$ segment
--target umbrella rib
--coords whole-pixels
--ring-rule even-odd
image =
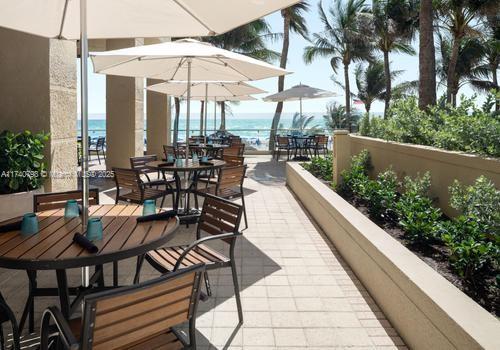
[[[134,57],[124,61],[114,63],[99,70],[95,71],[97,73],[102,73],[102,72],[120,65],[128,63],[133,61],[136,60],[140,61],[141,60],[141,56],[136,56]],[[106,74],[105,72],[104,74]]]
[[[238,70],[228,63],[223,61],[223,60],[218,57],[215,58],[222,63],[224,65],[228,67],[244,77],[248,80],[252,80],[252,79]]]
[[[212,36],[216,34],[214,30],[213,30],[209,27],[194,14],[185,6],[181,4],[178,0],[174,0],[174,1],[179,7],[185,11],[194,19],[205,28],[207,29],[209,33],[207,34],[210,36]]]
[[[187,58],[185,57],[181,57],[179,64],[178,63],[177,67],[173,73],[170,79],[168,80],[173,80],[175,76],[184,62]]]
[[[62,15],[60,28],[58,38],[59,39],[63,38],[62,37],[63,28],[64,28],[67,11],[68,3],[69,0],[66,0],[64,6],[63,13]]]

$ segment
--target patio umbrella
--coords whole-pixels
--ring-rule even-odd
[[[82,225],[85,230],[88,217],[89,184],[87,175],[88,171],[88,98],[87,73],[88,39],[113,38],[199,36],[218,35],[278,10],[291,6],[301,0],[280,0],[266,1],[244,0],[213,0],[209,1],[189,0],[145,0],[141,1],[119,0],[53,0],[49,1],[31,0],[6,0],[1,3],[0,26],[10,29],[50,38],[79,39],[81,60],[80,64],[81,74],[81,121],[83,158],[82,163]],[[85,287],[89,284],[88,267],[82,281]]]
[[[190,102],[192,95],[191,89],[193,80],[212,81],[243,81],[263,79],[288,74],[286,70],[255,59],[250,57],[215,47],[209,44],[190,39],[179,40],[179,41],[101,52],[91,53],[91,58],[93,62],[95,72],[112,75],[158,79],[169,81],[186,81],[186,98],[187,102],[186,121],[186,142],[189,138],[190,126]],[[189,154],[188,147],[185,154]]]
[[[291,88],[278,93],[267,96],[262,100],[269,102],[277,102],[296,101],[300,101],[300,114],[302,117],[302,100],[306,99],[312,99],[325,98],[338,96],[336,93],[312,87],[303,84],[299,84]]]
[[[191,98],[197,100],[201,100],[205,101],[204,116],[200,116],[200,131],[206,130],[207,117],[208,111],[208,100],[214,98],[230,98],[245,95],[264,93],[267,92],[263,90],[242,82],[191,82]],[[152,85],[147,87],[148,90],[178,97],[185,97],[187,92],[187,82],[171,81]]]

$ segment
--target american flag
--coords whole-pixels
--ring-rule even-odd
[[[361,100],[357,99],[353,100],[353,103],[356,105],[364,105],[364,104]]]

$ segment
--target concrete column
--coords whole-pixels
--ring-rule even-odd
[[[27,130],[34,132],[50,132],[50,139],[45,148],[45,160],[54,177],[48,179],[44,185],[46,191],[59,191],[76,189],[77,185],[76,169],[77,171],[76,120],[77,112],[76,45],[74,41],[46,39],[18,32],[0,28],[0,95],[0,130],[10,130],[16,132]]]
[[[147,154],[156,154],[161,159],[163,152],[163,145],[171,144],[171,137],[170,133],[171,125],[171,118],[170,97],[164,94],[148,91],[147,92],[146,104]],[[162,82],[161,80],[147,79],[147,86]]]
[[[342,171],[348,169],[349,167],[351,156],[351,147],[349,134],[349,130],[335,130],[334,132],[333,139],[334,143],[333,148],[333,180],[335,184],[341,183],[341,175]]]
[[[144,153],[144,112],[143,107],[144,85],[144,79],[114,76],[108,75],[106,78],[106,141],[107,145],[106,164],[107,169],[114,167],[130,168],[130,164],[129,157],[142,156]],[[122,48],[142,45],[144,40],[136,39],[114,39],[106,41],[106,50],[112,50]]]

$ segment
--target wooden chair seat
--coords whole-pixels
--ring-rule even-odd
[[[206,268],[210,270],[211,264],[213,268],[223,266],[229,264],[229,259],[222,254],[204,244],[200,244],[188,253],[186,257],[182,260],[181,267],[182,268],[201,263],[206,264]],[[188,246],[184,245],[180,246],[164,248],[149,252],[146,258],[154,267],[163,273],[167,273],[173,271],[175,266],[181,255]]]
[[[217,191],[217,187],[211,186],[213,187],[203,188],[198,190],[197,193],[202,196],[208,194],[217,196],[226,199],[238,198],[242,196],[242,194],[239,187],[229,188],[222,188]],[[216,184],[217,182],[217,178],[215,182]]]
[[[154,199],[161,198],[165,196],[165,191],[159,190],[152,188],[145,188],[144,191],[144,199]],[[141,193],[136,191],[133,191],[126,194],[122,194],[120,195],[121,199],[128,199],[132,201],[141,201]]]

